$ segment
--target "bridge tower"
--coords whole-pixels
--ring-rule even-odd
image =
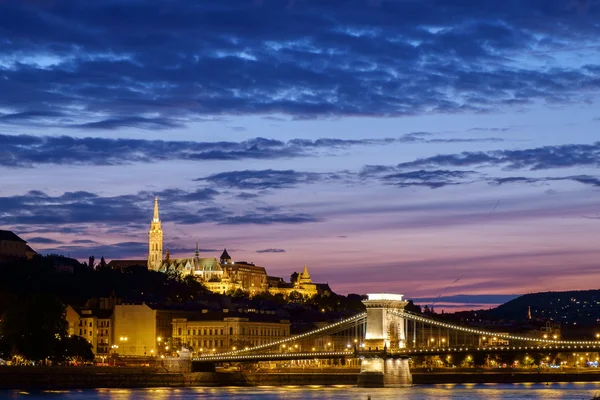
[[[408,359],[394,358],[391,353],[395,349],[406,347],[405,322],[403,318],[397,314],[409,303],[402,299],[404,295],[381,293],[377,294],[368,294],[368,299],[363,301],[367,309],[366,330],[364,344],[360,352],[361,356],[361,370],[358,380],[358,387],[391,387],[404,386],[412,384],[412,377],[409,370]]]

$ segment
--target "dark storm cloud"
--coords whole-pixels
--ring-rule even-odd
[[[268,249],[256,250],[256,253],[283,253],[287,252],[283,249],[275,248],[266,248]]]
[[[555,103],[581,99],[600,88],[600,66],[592,64],[582,67],[530,67],[518,61],[525,57],[553,56],[553,51],[583,47],[600,35],[598,3],[563,0],[504,1],[450,0],[398,1],[307,0],[300,2],[235,0],[221,1],[87,1],[59,0],[44,2],[5,0],[0,13],[0,107],[5,113],[4,123],[32,122],[96,129],[113,129],[130,126],[146,129],[163,129],[184,124],[206,115],[284,113],[296,118],[345,115],[366,116],[394,116],[436,112],[446,113],[479,112],[521,106],[540,101]]]
[[[209,161],[214,160],[277,159],[314,156],[326,151],[333,151],[354,146],[383,145],[395,143],[429,143],[441,141],[474,141],[483,142],[501,140],[494,138],[467,139],[455,138],[443,139],[432,137],[434,133],[410,133],[393,138],[371,139],[356,139],[352,140],[324,138],[313,140],[297,139],[283,141],[258,137],[239,142],[222,141],[218,142],[175,141],[89,137],[83,138],[64,136],[0,135],[0,166],[13,167],[24,167],[47,164],[106,165],[117,165],[133,163],[146,163],[171,160]]]

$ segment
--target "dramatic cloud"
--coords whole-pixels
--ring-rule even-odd
[[[500,150],[484,152],[463,152],[459,154],[452,154],[438,155],[398,164],[397,169],[429,168],[467,167],[471,168],[480,167],[499,166],[511,170],[521,169],[530,170],[541,170],[574,167],[600,167],[600,141],[592,144],[572,144],[556,146],[547,146],[535,148],[516,150]]]
[[[302,172],[291,170],[256,170],[234,171],[220,173],[197,179],[197,181],[203,181],[221,187],[236,188],[246,190],[253,189],[257,190],[289,188],[300,184],[313,183],[325,178],[336,178],[335,174],[326,174]]]
[[[102,224],[109,228],[108,233],[135,234],[141,229],[146,229],[152,210],[153,199],[156,194],[164,205],[161,209],[161,218],[170,222],[185,225],[201,223],[211,223],[227,225],[239,225],[256,224],[261,225],[278,224],[295,224],[321,221],[321,219],[306,213],[288,211],[280,207],[246,207],[244,212],[235,212],[213,201],[219,193],[214,190],[202,188],[194,191],[187,191],[176,189],[167,189],[155,193],[141,192],[135,194],[105,197],[89,192],[66,192],[61,195],[52,196],[40,191],[31,191],[23,195],[0,197],[0,206],[4,223],[18,227],[18,232],[40,233],[45,232],[80,233],[87,229],[82,224]],[[31,225],[47,225],[60,226],[56,230],[40,228],[26,229]],[[81,244],[92,244],[95,242],[82,242]]]
[[[133,256],[138,256],[142,254],[147,254],[148,248],[148,242],[118,242],[120,243],[104,244],[99,244],[87,246],[75,245],[67,245],[46,249],[40,252],[46,254],[69,254],[70,257],[82,260],[86,259],[93,254],[96,258],[96,262],[100,262],[100,257],[105,257],[107,262],[111,259],[125,258]]]
[[[287,252],[283,249],[275,248],[266,248],[268,249],[256,250],[256,253],[283,253]]]
[[[456,185],[473,181],[472,177],[477,174],[473,171],[432,170],[432,171],[421,170],[405,172],[398,172],[389,174],[385,173],[395,169],[393,167],[379,166],[365,166],[360,174],[362,178],[376,176],[382,183],[399,187],[422,186],[434,189],[450,185]]]
[[[473,295],[459,294],[457,295],[430,297],[420,297],[411,299],[416,303],[429,304],[451,303],[470,304],[502,304],[512,300],[520,295],[516,294],[493,294]]]
[[[227,217],[218,222],[221,224],[228,225],[244,225],[248,224],[267,225],[280,223],[287,224],[297,224],[317,222],[321,222],[322,219],[312,215],[305,213],[268,212],[259,213],[257,212],[251,212],[243,215]]]
[[[62,244],[62,242],[54,239],[42,237],[34,237],[30,238],[27,238],[27,242],[37,244]]]
[[[492,138],[470,139],[452,138],[448,139],[428,138],[434,134],[410,133],[395,138],[346,140],[325,138],[314,140],[294,139],[287,142],[259,137],[240,142],[221,142],[171,141],[134,139],[84,138],[65,136],[0,135],[0,166],[13,167],[25,167],[46,164],[113,165],[174,160],[207,161],[222,160],[227,161],[251,159],[265,160],[298,157],[316,156],[323,151],[331,151],[352,146],[383,145],[394,143],[406,143],[415,142],[430,143],[440,141],[493,141],[501,139]]]
[[[121,127],[164,129],[179,126],[207,115],[288,114],[298,118],[345,115],[364,116],[398,116],[431,113],[479,112],[526,105],[541,101],[555,103],[583,100],[600,88],[600,68],[594,64],[555,67],[551,62],[537,67],[522,61],[524,54],[544,60],[552,56],[552,52],[594,45],[600,29],[597,24],[599,9],[597,2],[547,1],[537,0],[524,4],[516,0],[483,3],[472,0],[400,1],[330,1],[310,0],[299,2],[235,0],[194,2],[189,0],[132,2],[92,2],[88,1],[42,2],[8,0],[1,5],[0,110],[4,110],[4,122],[14,124],[24,120],[94,129],[115,129]]]

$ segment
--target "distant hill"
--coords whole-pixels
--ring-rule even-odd
[[[523,320],[528,318],[528,309],[531,308],[531,313],[532,319],[537,319],[548,320],[570,324],[577,323],[577,325],[594,325],[600,323],[600,290],[587,290],[583,291],[546,292],[527,294],[512,300],[493,309],[480,311],[477,313],[486,318],[492,319],[515,320]]]

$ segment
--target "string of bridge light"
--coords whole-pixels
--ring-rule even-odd
[[[592,341],[565,341],[553,339],[542,339],[527,337],[512,336],[512,335],[479,330],[441,322],[418,316],[414,314],[406,312],[398,312],[390,311],[390,313],[398,316],[416,321],[430,324],[438,327],[442,327],[485,336],[497,337],[506,339],[537,342],[540,342],[552,344],[577,345],[598,345],[598,342]]]
[[[200,358],[204,359],[208,359],[208,357],[224,356],[235,355],[244,352],[249,352],[259,350],[284,344],[308,337],[320,333],[338,328],[344,324],[348,324],[352,322],[357,322],[366,318],[366,311],[349,318],[315,330],[277,341],[265,344],[238,350],[233,350],[228,352],[209,355],[201,355]]]
[[[304,357],[308,358],[329,357],[341,357],[354,356],[354,352],[314,352],[306,353],[308,352],[285,354],[257,354],[251,355],[249,354],[245,355],[241,354],[235,355],[229,355],[219,354],[194,358],[195,361],[232,361],[246,359],[268,359],[287,358],[292,357],[296,359]]]
[[[462,352],[483,351],[489,352],[489,351],[532,350],[563,350],[570,349],[575,350],[594,349],[600,347],[600,343],[590,346],[591,345],[582,346],[584,345],[574,346],[569,345],[531,346],[504,346],[482,347],[446,348],[429,348],[411,349],[405,348],[398,350],[387,351],[391,354],[399,354],[432,353]]]

